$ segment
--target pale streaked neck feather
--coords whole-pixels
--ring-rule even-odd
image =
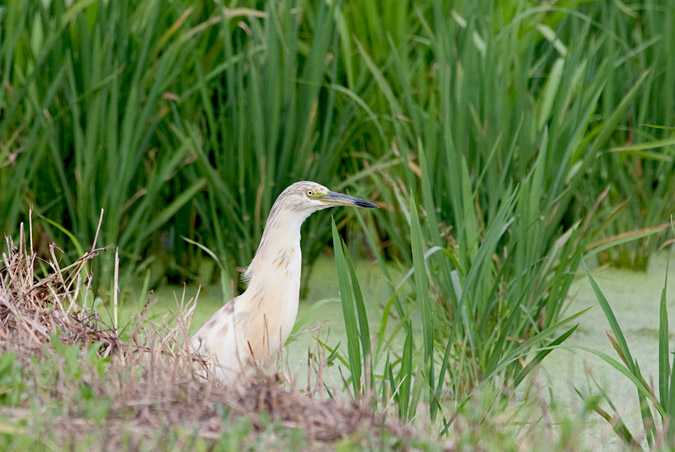
[[[288,267],[293,259],[301,259],[300,232],[302,224],[311,212],[299,211],[276,205],[271,209],[259,247],[245,275],[250,278],[247,290],[257,290],[272,280],[278,281],[277,276],[291,283],[300,280],[300,271],[294,272]]]

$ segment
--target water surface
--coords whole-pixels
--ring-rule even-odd
[[[664,286],[667,254],[659,254],[651,260],[648,270],[644,273],[607,268],[596,269],[591,273],[610,304],[623,331],[632,355],[638,362],[646,380],[651,383],[658,394],[658,344],[659,310],[661,295]],[[554,351],[543,363],[538,377],[549,384],[556,400],[569,407],[572,413],[579,413],[584,405],[573,388],[585,389],[592,388],[594,393],[600,393],[591,379],[595,379],[612,400],[632,434],[640,440],[644,440],[642,425],[635,386],[618,371],[597,357],[583,351],[571,349]],[[575,282],[570,293],[571,301],[568,312],[573,313],[591,306],[590,310],[579,319],[579,329],[566,341],[567,345],[579,345],[599,350],[620,361],[619,357],[612,348],[605,332],[611,330],[587,278],[583,277]],[[605,451],[625,450],[625,446],[611,429],[610,425],[593,412],[588,418],[591,424],[587,426],[584,443],[592,450]],[[671,326],[675,323],[675,263],[671,261],[667,291],[667,308]],[[671,327],[670,351],[673,352],[673,328]],[[613,413],[608,404],[603,402],[602,407],[611,414]],[[675,253],[671,253],[671,260],[675,262]]]

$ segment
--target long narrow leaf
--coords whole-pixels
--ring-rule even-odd
[[[424,357],[424,368],[430,389],[434,389],[434,359],[433,355],[434,345],[434,317],[432,307],[432,303],[428,289],[428,280],[426,262],[424,258],[424,254],[421,229],[417,212],[417,206],[414,196],[411,195],[410,207],[411,225],[411,235],[413,262],[415,274],[415,286],[421,313]]]
[[[349,272],[343,250],[343,243],[333,219],[332,222],[332,232],[337,273],[347,338],[348,355],[348,359],[350,367],[351,379],[355,398],[361,393],[361,376],[363,370],[361,366],[361,357],[359,345],[359,328],[357,322],[351,285],[349,279]]]

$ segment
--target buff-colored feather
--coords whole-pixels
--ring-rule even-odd
[[[313,182],[298,182],[290,186],[279,195],[270,212],[259,247],[245,275],[249,282],[246,291],[223,306],[199,329],[192,339],[193,349],[207,358],[214,375],[226,382],[253,369],[266,365],[281,349],[293,328],[298,310],[301,269],[300,229],[304,221],[311,213],[331,206],[348,205],[363,207],[377,207],[376,205],[358,198],[331,192],[327,188]]]

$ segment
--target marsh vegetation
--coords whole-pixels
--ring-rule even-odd
[[[171,1],[21,0],[0,4],[0,230],[14,241],[6,246],[0,288],[0,445],[22,450],[41,444],[52,448],[107,448],[109,435],[123,448],[208,449],[283,447],[446,448],[585,450],[581,437],[587,413],[608,418],[624,444],[634,448],[667,449],[674,441],[675,382],[669,347],[668,292],[663,290],[653,347],[659,350],[657,384],[643,374],[613,314],[612,300],[595,291],[608,328],[617,356],[594,354],[630,380],[642,405],[643,427],[627,426],[616,417],[602,392],[580,392],[583,412],[561,411],[537,375],[541,363],[572,343],[585,310],[572,309],[570,288],[586,267],[609,266],[644,271],[657,251],[672,244],[675,207],[675,8],[666,0],[624,1],[324,1],[320,0],[220,2]],[[312,180],[377,203],[383,208],[366,213],[345,209],[311,217],[303,229],[304,289],[319,256],[334,258],[343,332],[338,342],[324,342],[319,331],[308,358],[306,386],[283,372],[259,380],[268,396],[258,404],[244,405],[251,388],[227,390],[194,382],[180,349],[191,315],[201,317],[199,300],[194,311],[159,300],[168,317],[116,318],[158,298],[147,293],[178,282],[211,289],[222,303],[243,289],[239,275],[255,253],[269,209],[280,191],[296,180]],[[302,409],[327,412],[344,431],[313,430],[283,409],[315,403]],[[356,269],[364,259],[379,270],[378,290],[371,292]],[[298,329],[313,328],[317,307],[308,309]],[[351,429],[349,406],[370,429]],[[130,403],[162,377],[142,406]],[[339,379],[329,383],[324,377],[338,368]],[[42,436],[55,427],[60,434]]]

